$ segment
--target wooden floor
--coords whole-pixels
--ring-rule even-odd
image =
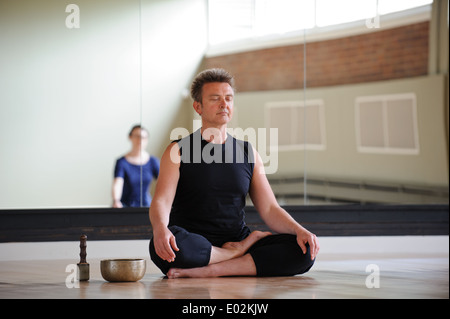
[[[382,298],[380,299],[449,298],[449,265],[448,254],[430,255],[425,257],[416,255],[391,256],[371,254],[371,256],[355,255],[344,257],[320,256],[312,270],[302,276],[274,278],[236,278],[184,279],[165,279],[151,262],[147,259],[147,273],[141,281],[130,283],[110,283],[103,280],[100,273],[100,260],[90,260],[90,280],[86,282],[72,282],[74,260],[50,260],[0,261],[0,299],[54,299],[109,299],[113,298],[180,299],[321,299],[330,298],[347,299],[352,298],[363,299]],[[375,287],[378,281],[379,287]]]

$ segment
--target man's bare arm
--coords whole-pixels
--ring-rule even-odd
[[[162,259],[170,262],[174,260],[175,256],[174,250],[179,251],[174,236],[167,227],[169,222],[170,212],[175,195],[179,176],[179,148],[177,143],[172,143],[165,151],[161,159],[159,177],[156,185],[155,192],[149,211],[149,216],[153,231],[153,240],[156,252]]]
[[[297,236],[297,241],[303,252],[306,253],[306,248],[305,244],[308,243],[310,247],[311,258],[314,259],[318,252],[320,247],[316,236],[310,232],[294,220],[277,202],[270,185],[264,172],[264,168],[262,160],[258,153],[254,149],[255,159],[255,166],[250,188],[250,196],[254,205],[264,222],[275,232],[292,234]]]

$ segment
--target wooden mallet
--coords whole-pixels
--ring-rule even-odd
[[[89,263],[86,262],[86,258],[87,254],[86,251],[87,243],[86,245],[87,238],[88,237],[84,234],[80,236],[80,263],[77,264],[78,268],[78,271],[77,276],[79,281],[88,281],[89,279]]]

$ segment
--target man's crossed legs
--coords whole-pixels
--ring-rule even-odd
[[[169,228],[175,237],[179,251],[175,252],[176,256],[174,261],[170,263],[162,259],[156,254],[153,244],[153,240],[150,241],[150,254],[152,260],[168,278],[193,277],[249,276],[290,276],[303,273],[309,270],[315,261],[310,259],[309,246],[305,255],[297,243],[295,235],[281,234],[273,235],[269,232],[254,231],[250,235],[240,242],[229,242],[219,247],[214,246],[203,236],[189,232],[179,226],[170,226]]]

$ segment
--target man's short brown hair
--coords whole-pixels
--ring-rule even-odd
[[[220,68],[211,68],[213,69],[208,69],[201,72],[197,75],[193,81],[191,88],[191,97],[197,102],[202,102],[202,89],[204,84],[216,82],[227,83],[230,85],[234,92],[235,91],[234,84],[234,79],[232,75],[225,70]]]

